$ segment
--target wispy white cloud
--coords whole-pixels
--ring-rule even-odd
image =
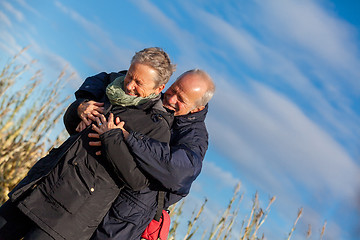
[[[15,37],[7,30],[0,30],[0,49],[9,56],[12,57],[20,53],[20,51],[25,47],[20,45]],[[28,52],[24,52],[18,57],[18,61],[22,63],[26,64],[33,60],[29,54]]]
[[[0,13],[0,21],[8,27],[11,27],[12,25],[12,23],[6,14],[4,14],[1,10]]]
[[[84,28],[88,33],[95,32],[95,34],[103,34],[107,35],[99,26],[91,22],[79,14],[79,13],[72,9],[64,5],[60,2],[59,1],[55,1],[55,6],[61,10],[63,12],[68,15],[76,22]]]
[[[258,83],[252,83],[251,94],[242,90],[237,90],[232,86],[224,83],[218,87],[217,94],[212,104],[212,111],[217,112],[213,119],[210,111],[208,122],[209,130],[212,134],[212,142],[234,161],[238,163],[251,180],[268,189],[276,192],[288,185],[286,179],[300,183],[316,195],[322,193],[326,196],[331,196],[335,198],[350,199],[354,202],[357,187],[359,183],[360,168],[339,144],[329,135],[313,122],[295,105],[285,97]],[[238,102],[237,107],[228,104]],[[227,116],[222,119],[218,116]]]
[[[17,3],[27,10],[36,15],[39,17],[43,16],[34,8],[30,5],[24,0],[16,0]]]
[[[196,6],[191,5],[187,7],[193,18],[199,21],[205,26],[207,31],[210,30],[213,36],[218,39],[218,45],[224,46],[218,51],[223,51],[222,55],[226,56],[226,52],[231,51],[233,59],[240,59],[242,64],[243,63],[247,64],[243,68],[249,67],[259,72],[277,76],[282,83],[288,85],[297,91],[310,96],[313,98],[316,97],[318,102],[320,101],[324,103],[322,99],[321,92],[315,88],[309,78],[306,77],[296,65],[296,63],[280,52],[273,46],[269,45],[257,38],[249,31],[235,26],[230,22],[225,21],[220,16],[209,13],[198,7],[196,11],[192,11]],[[231,64],[230,60],[226,64]],[[292,79],[288,79],[290,75]]]
[[[255,79],[275,88],[281,86],[283,94],[287,94],[303,109],[334,136],[347,144],[354,151],[359,140],[360,128],[357,124],[360,120],[354,109],[354,97],[358,96],[358,80],[360,75],[358,54],[354,47],[356,39],[352,38],[351,28],[347,27],[341,28],[345,24],[340,20],[334,18],[312,2],[306,1],[288,1],[284,4],[280,1],[275,1],[271,3],[263,4],[259,2],[258,7],[253,7],[248,14],[257,19],[252,27],[257,31],[268,36],[264,39],[248,29],[243,28],[238,24],[224,20],[224,16],[212,14],[193,4],[189,4],[187,8],[190,15],[206,28],[205,32],[211,31],[214,39],[218,39],[218,50],[213,52],[229,60],[225,63],[235,67],[239,65],[244,67],[238,68],[238,72],[247,78],[253,74],[262,76]],[[298,27],[314,32],[323,32],[317,40],[317,34],[302,34],[307,38],[294,40],[288,35],[298,31]],[[335,52],[330,58],[335,58],[343,64],[338,65],[330,59],[323,60],[322,52]],[[294,21],[288,20],[299,14],[306,11],[306,18],[302,14]],[[242,73],[249,68],[253,70],[251,75]],[[234,9],[240,17],[244,9]],[[257,30],[264,27],[269,28],[267,32],[262,32]],[[329,45],[326,40],[329,36],[334,43]],[[228,76],[229,80],[236,81],[236,76]],[[315,19],[314,25],[307,19]],[[274,19],[282,18],[279,24]],[[314,67],[304,69],[304,65]],[[211,51],[211,49],[204,49],[201,51]],[[291,16],[286,20],[289,11]],[[227,55],[230,49],[232,54]],[[218,66],[224,64],[220,61]],[[294,98],[294,93],[299,97]],[[324,40],[327,44],[321,44]],[[350,84],[342,84],[346,81]],[[274,40],[269,42],[268,38]],[[218,74],[215,69],[215,76]],[[318,45],[322,45],[320,50]],[[289,89],[293,93],[289,94]],[[302,7],[298,8],[299,3]]]
[[[62,57],[54,53],[44,45],[40,46],[40,44],[36,41],[31,33],[27,31],[22,32],[20,39],[17,34],[18,30],[22,27],[17,26],[14,28],[4,29],[0,30],[0,49],[7,53],[8,56],[12,57],[21,53],[17,58],[17,63],[23,64],[27,65],[32,62],[36,59],[41,59],[41,61],[37,61],[37,64],[31,69],[29,69],[30,72],[34,72],[38,69],[40,69],[51,79],[55,80],[57,76],[53,74],[55,73],[59,75],[61,71],[64,71],[66,77],[72,76],[72,80],[70,83],[78,86],[80,79],[79,75],[76,69],[66,60]],[[10,4],[6,2],[2,2],[3,6],[5,6],[8,11],[15,15],[18,20],[20,21],[24,20],[23,13],[17,10]],[[27,51],[21,51],[26,46],[22,46],[23,42],[27,42]],[[20,0],[18,2],[26,5],[27,4]],[[1,11],[0,16],[1,18]]]
[[[120,66],[128,66],[131,58],[134,53],[127,49],[123,49],[117,46],[113,41],[110,34],[104,30],[99,25],[92,22],[74,10],[64,5],[60,2],[56,1],[54,5],[64,13],[68,15],[78,24],[92,37],[92,41],[96,44],[101,51],[101,55],[97,55],[99,58],[97,62],[92,61],[91,63],[93,66],[97,65],[97,69],[110,69],[108,68],[116,69]],[[90,40],[87,41],[91,42]],[[104,53],[106,56],[105,58]]]
[[[313,204],[334,206],[342,203],[348,208],[355,208],[358,201],[357,195],[360,183],[360,167],[334,139],[319,126],[312,121],[295,105],[284,96],[259,83],[252,82],[246,90],[222,81],[217,86],[217,92],[215,98],[211,104],[207,124],[213,146],[227,159],[237,164],[238,170],[232,170],[235,177],[237,171],[242,181],[249,182],[260,190],[277,196],[276,205],[280,206],[275,211],[290,223],[296,214],[296,209],[304,205],[305,214],[318,212],[320,210],[303,204],[310,195]],[[325,220],[323,214],[312,221],[314,227],[321,228],[320,224]],[[333,228],[331,232],[339,236],[339,226],[333,222]]]
[[[320,215],[318,209],[315,209],[308,205],[304,206],[304,210],[300,223],[299,231],[305,232],[308,228],[308,225],[311,225],[312,229],[312,239],[320,239],[321,230],[326,220],[327,222],[324,239],[325,238],[332,239],[351,239],[348,233],[344,233],[341,229],[341,225],[340,227],[335,221],[329,219],[325,219],[324,216]]]
[[[199,20],[208,27],[211,31],[215,33],[212,37],[221,39],[222,43],[220,44],[227,46],[225,49],[231,48],[237,56],[244,62],[255,68],[260,68],[264,62],[261,59],[261,55],[259,51],[258,42],[255,38],[244,29],[238,28],[227,22],[218,16],[209,13],[201,9],[198,9],[194,12],[192,8],[195,6],[188,6],[189,13],[193,12],[192,13],[195,18]]]
[[[6,52],[9,57],[13,57],[18,54],[16,64],[20,64],[29,65],[31,62],[33,67],[28,70],[30,74],[35,72],[40,69],[46,74],[46,79],[50,79],[55,80],[57,76],[55,74],[59,75],[61,71],[64,71],[66,77],[71,77],[72,81],[69,82],[78,88],[80,82],[80,78],[77,70],[66,60],[45,47],[40,45],[33,39],[29,37],[28,40],[29,44],[26,48],[26,51],[22,51],[24,48],[17,40],[12,34],[6,31],[0,31],[0,50]],[[34,61],[37,59],[42,59],[39,61]],[[20,51],[22,53],[19,55]],[[36,62],[36,65],[33,63]]]
[[[229,49],[235,50],[232,55],[240,59],[250,67],[262,72],[268,72],[282,77],[285,84],[290,84],[299,91],[313,89],[317,88],[303,74],[297,64],[298,59],[284,53],[284,49],[289,49],[289,51],[294,51],[294,41],[289,41],[280,47],[272,42],[261,39],[248,30],[239,27],[230,22],[224,20],[221,16],[217,15],[211,14],[200,8],[195,11],[191,11],[197,6],[189,5],[189,13],[209,30],[215,34],[212,35],[220,41],[223,46],[225,41],[226,43],[222,51],[226,52]],[[332,61],[335,57],[336,61],[341,61],[341,66],[348,68],[350,62],[354,76],[358,76],[360,73],[357,66],[359,61],[354,54],[351,47],[344,47],[343,42],[349,43],[348,46],[355,45],[355,38],[352,42],[349,36],[345,41],[339,36],[347,36],[351,34],[340,27],[333,27],[340,31],[333,31],[331,25],[342,25],[334,20],[329,22],[324,16],[318,24],[313,25],[308,22],[308,18],[301,15],[301,19],[304,19],[301,27],[307,29],[307,23],[314,32],[325,31],[331,34],[331,39],[336,39],[335,43],[331,45],[323,44],[327,37],[314,40],[314,34],[303,34],[308,43],[304,42],[301,46],[307,46],[307,57],[306,61],[314,65],[324,65],[323,59],[314,61],[314,57],[318,55],[313,49],[320,51],[317,45],[321,45],[321,51],[326,53],[336,51],[331,58],[325,61]],[[299,23],[296,21],[291,21],[282,19],[282,24],[287,24],[291,27],[283,27],[275,22],[272,15],[268,17],[258,14],[253,10],[253,15],[258,17],[262,16],[262,20],[261,24],[270,28],[274,26],[274,30],[272,34],[277,36],[279,41],[283,41],[288,38],[288,29],[297,33]],[[280,3],[276,12],[270,8],[266,8],[266,4],[259,4],[262,8],[257,10],[261,12],[263,7],[270,13],[270,12],[278,17],[282,13],[287,13],[288,9],[284,10],[284,6]],[[310,11],[311,18],[317,18],[317,11]],[[326,29],[320,23],[330,25]],[[328,84],[327,84],[332,91],[337,91]],[[297,11],[296,6],[293,6],[292,11]],[[254,24],[255,29],[261,27]],[[334,81],[334,79],[329,79],[328,83]],[[353,81],[354,77],[346,80]],[[294,1],[285,1],[290,5],[289,3]],[[326,73],[328,69],[322,69]],[[333,45],[337,46],[335,51]],[[301,42],[301,38],[296,40]],[[356,84],[357,89],[360,85]],[[311,45],[311,41],[315,42]],[[241,11],[239,10],[239,16]],[[333,73],[333,69],[330,69]],[[334,65],[339,66],[339,64]]]
[[[21,51],[25,48],[18,41],[18,39],[10,31],[6,30],[0,30],[0,49],[7,53],[8,56],[13,57],[21,52],[21,53],[17,58],[17,62],[23,64],[27,65],[36,59],[42,59],[37,64],[36,69],[40,69],[46,73],[48,77],[52,79],[56,79],[54,73],[59,74],[64,70],[66,78],[71,76],[72,80],[70,83],[74,85],[74,88],[79,86],[81,82],[78,72],[71,64],[70,62],[66,60],[62,57],[54,53],[49,49],[44,46],[40,46],[38,42],[29,35],[25,34],[21,35],[26,37],[28,44],[26,51]],[[29,70],[35,72],[35,69],[31,69]]]
[[[83,80],[79,75],[78,71],[70,64],[70,62],[58,55],[48,51],[44,52],[43,51],[43,56],[46,61],[46,66],[48,69],[49,65],[52,65],[54,70],[60,74],[63,71],[65,74],[65,76],[71,78],[71,81],[68,82],[76,89],[79,87]]]
[[[1,3],[4,8],[5,9],[15,17],[17,21],[22,22],[24,20],[24,16],[23,16],[22,12],[13,7],[14,6],[9,3],[10,2],[3,1],[1,2],[3,3]]]
[[[301,72],[307,72],[307,77],[313,82],[302,87],[295,87],[296,91],[301,91],[304,98],[312,101],[309,105],[313,106],[316,111],[316,114],[320,114],[327,124],[339,133],[332,133],[344,141],[347,139],[347,144],[356,143],[360,141],[359,137],[360,130],[357,122],[360,121],[359,117],[354,111],[354,106],[359,95],[360,91],[360,85],[358,81],[360,74],[360,65],[359,50],[356,37],[356,30],[347,23],[327,11],[321,6],[312,1],[278,1],[266,2],[266,5],[258,1],[261,20],[264,26],[269,29],[269,33],[274,36],[281,42],[284,49],[295,57],[291,60],[294,65],[307,65],[309,67]],[[289,75],[287,82],[292,82],[294,74]],[[356,144],[350,148],[356,149]],[[309,72],[314,72],[310,76]],[[309,92],[315,93],[310,95]],[[301,61],[299,64],[299,57]]]
[[[208,176],[215,177],[218,181],[218,183],[220,183],[224,186],[228,187],[232,187],[236,186],[236,184],[240,183],[240,179],[239,179],[235,177],[229,172],[224,170],[213,162],[211,162],[207,161],[204,165],[203,169],[204,173],[202,174],[210,175]]]
[[[278,0],[264,3],[257,0],[259,9],[264,22],[267,21],[265,27],[271,30],[272,34],[276,34],[277,36],[281,36],[281,41],[286,42],[296,49],[306,51],[306,55],[312,58],[316,57],[316,63],[320,62],[338,70],[344,70],[351,71],[355,76],[359,76],[359,72],[358,67],[360,63],[358,57],[359,51],[355,37],[354,30],[349,24],[338,18],[314,1],[301,1],[295,0],[291,1]],[[341,83],[346,82],[359,91],[360,86],[351,79],[343,79]]]
[[[199,46],[198,42],[197,35],[190,32],[180,26],[169,14],[162,11],[156,5],[150,1],[146,0],[141,0],[139,1],[135,1],[133,2],[138,8],[149,16],[151,21],[153,21],[155,25],[160,25],[166,35],[171,38],[172,43],[175,45],[180,52],[177,64],[178,64],[177,73],[179,75],[185,71],[199,66],[206,61],[200,57],[199,52]]]
[[[140,10],[148,14],[152,19],[154,21],[162,25],[162,26],[165,30],[167,32],[175,37],[175,39],[186,38],[189,34],[179,28],[176,22],[170,17],[169,17],[163,12],[154,4],[147,0],[142,0],[135,2],[135,3]]]

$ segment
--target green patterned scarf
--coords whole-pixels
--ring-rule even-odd
[[[137,106],[145,103],[151,99],[155,98],[159,95],[154,93],[153,93],[146,97],[145,98],[128,95],[124,92],[124,80],[125,76],[121,76],[121,77],[116,78],[113,82],[108,85],[106,89],[106,94],[109,99],[111,104],[113,105],[130,106]]]

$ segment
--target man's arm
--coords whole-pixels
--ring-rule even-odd
[[[111,170],[115,173],[116,178],[120,179],[125,185],[133,190],[137,191],[149,185],[149,181],[147,177],[142,173],[133,159],[133,157],[125,144],[121,130],[114,129],[104,133],[100,135],[101,145],[101,153],[103,157],[102,159],[109,165]]]
[[[169,146],[168,144],[160,142],[141,134],[135,133],[131,133],[128,137],[126,141],[129,147],[136,157],[135,159],[141,169],[142,169],[160,182],[166,188],[172,192],[180,195],[184,195],[188,194],[192,183],[200,173],[202,166],[202,164],[208,144],[207,138],[208,139],[205,125],[202,125],[200,128],[196,127],[190,129],[180,136],[177,142],[173,145]]]
[[[105,94],[106,88],[109,83],[113,80],[110,75],[115,73],[109,73],[103,72],[99,73],[99,74],[86,78],[82,85],[80,87],[75,93],[76,100],[77,99],[81,98],[83,99],[87,99],[96,101],[100,101]]]

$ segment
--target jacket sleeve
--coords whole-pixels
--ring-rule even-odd
[[[105,160],[109,166],[113,169],[116,176],[118,178],[127,185],[127,186],[136,191],[140,190],[149,185],[152,178],[150,174],[148,174],[140,169],[136,161],[134,155],[130,151],[123,137],[122,131],[118,129],[113,129],[99,136],[102,142],[102,152],[105,156]],[[163,124],[159,124],[150,131],[148,135],[153,137],[161,142],[162,141],[169,141],[170,136],[170,132],[168,126]]]
[[[113,129],[100,135],[100,138],[102,142],[102,154],[107,165],[112,169],[115,176],[117,178],[127,186],[132,189],[136,191],[148,186],[149,182],[145,175],[140,171],[131,154],[128,149],[123,137],[122,131],[119,129]]]
[[[199,137],[195,128],[190,130],[177,141],[175,145],[171,145],[171,148],[168,144],[160,142],[147,136],[137,133],[131,133],[126,141],[129,147],[136,157],[135,159],[140,167],[158,181],[166,188],[172,192],[183,196],[188,194],[192,183],[200,173],[202,166],[202,161],[208,146],[207,133],[206,133],[205,137]]]
[[[84,101],[87,99],[82,99],[80,98],[73,102],[67,109],[63,117],[64,124],[67,131],[70,135],[72,135],[77,133],[75,130],[81,120],[77,113],[78,106]]]
[[[110,78],[111,74],[115,74],[114,73],[108,74],[104,72],[99,73],[99,74],[86,78],[84,82],[80,87],[75,93],[76,100],[77,99],[82,98],[97,101],[101,100],[102,98],[105,94],[107,85],[111,82]]]

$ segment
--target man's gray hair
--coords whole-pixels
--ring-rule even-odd
[[[195,107],[205,106],[211,99],[213,97],[215,90],[215,85],[210,75],[203,70],[199,69],[193,69],[183,73],[179,78],[180,78],[185,75],[189,74],[193,74],[199,76],[205,83],[206,81],[207,89],[201,98],[196,103]]]
[[[148,66],[152,68],[156,71],[158,76],[155,80],[155,87],[157,87],[168,82],[171,76],[176,69],[176,65],[171,63],[170,58],[166,52],[160,48],[156,47],[149,47],[151,48],[146,48],[138,52],[136,52],[131,61],[131,64],[136,63],[143,64]]]

